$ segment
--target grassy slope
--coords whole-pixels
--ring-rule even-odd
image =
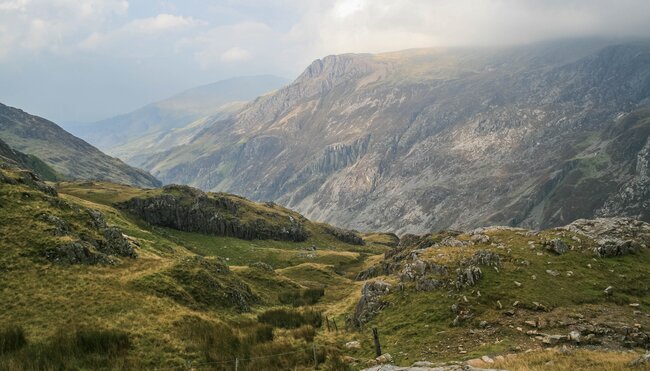
[[[408,365],[417,360],[442,361],[471,359],[487,354],[504,354],[538,347],[542,344],[524,332],[531,329],[523,322],[540,318],[549,325],[541,331],[552,334],[569,334],[568,324],[575,324],[571,317],[579,314],[598,323],[615,322],[633,327],[636,322],[646,329],[650,326],[647,309],[650,305],[650,284],[646,279],[650,262],[650,251],[646,247],[639,254],[596,260],[588,250],[590,240],[578,245],[569,238],[573,235],[567,232],[546,231],[537,236],[526,236],[513,231],[495,231],[490,234],[493,241],[504,244],[504,249],[485,244],[469,247],[448,247],[433,249],[423,255],[422,259],[454,267],[458,260],[469,257],[478,249],[486,249],[501,255],[504,263],[498,272],[492,268],[482,266],[483,278],[476,286],[460,290],[448,288],[427,292],[414,292],[412,283],[407,283],[404,292],[394,291],[386,298],[391,304],[368,324],[367,328],[378,326],[382,335],[383,350],[391,354],[399,364]],[[545,251],[540,244],[541,239],[558,236],[570,242],[578,248],[560,256]],[[461,303],[470,309],[474,316],[457,327],[452,326],[455,315],[450,309],[453,303]],[[369,331],[358,334],[364,347],[354,353],[361,359],[372,356],[374,351]],[[552,310],[548,312],[529,310],[533,302],[538,302]],[[395,285],[399,282],[395,275],[371,279],[382,279]],[[512,309],[515,301],[519,301],[514,317],[504,315],[505,310]],[[602,291],[611,284],[615,289],[614,295],[608,298]],[[633,314],[636,309],[627,305],[631,303],[639,303],[643,314]],[[491,324],[491,328],[479,329],[479,322],[484,320]],[[549,274],[547,270],[557,271],[561,274],[556,277]],[[498,309],[497,300],[502,303],[504,309]],[[532,248],[528,245],[528,241],[535,242]],[[519,288],[514,281],[522,284]]]
[[[193,360],[197,363],[206,362],[205,358],[193,343],[179,335],[179,322],[195,317],[214,323],[224,322],[235,328],[264,310],[279,305],[278,294],[283,291],[318,286],[326,288],[325,302],[332,302],[331,295],[341,296],[354,291],[348,278],[335,273],[333,269],[360,263],[374,246],[354,246],[345,244],[322,232],[318,224],[308,225],[313,238],[301,243],[256,240],[250,241],[194,234],[149,226],[113,207],[114,203],[142,194],[141,190],[114,183],[59,183],[59,197],[71,204],[91,208],[102,212],[110,225],[117,226],[141,244],[137,260],[123,259],[114,266],[58,266],[24,254],[32,249],[36,257],[43,247],[56,242],[44,224],[34,222],[34,215],[44,211],[59,214],[58,210],[45,200],[35,201],[38,192],[21,185],[0,185],[0,200],[4,210],[0,222],[1,249],[0,262],[3,278],[0,282],[0,327],[16,324],[25,327],[30,343],[46,342],[61,330],[71,331],[75,328],[94,328],[123,331],[130,334],[133,346],[122,363],[95,363],[87,359],[80,359],[76,365],[82,367],[118,366],[123,364],[133,368],[185,365],[185,360]],[[234,308],[207,307],[186,305],[172,298],[157,294],[141,283],[152,277],[167,279],[183,257],[195,254],[208,256],[217,255],[228,259],[232,272],[227,280],[247,283],[260,300],[252,306],[253,313],[240,313]],[[267,272],[244,265],[263,260],[277,267],[292,267],[296,271]],[[276,330],[276,344],[299,347],[302,342],[283,330]],[[316,281],[307,271],[313,266],[325,270],[337,279]],[[314,257],[309,256],[308,246],[317,246]],[[22,196],[24,192],[32,195],[28,201]],[[386,249],[377,245],[377,253]],[[67,221],[71,216],[62,215]]]
[[[356,273],[380,262],[392,239],[389,235],[368,235],[369,244],[362,246],[347,245],[322,232],[322,225],[309,223],[311,239],[300,243],[236,239],[201,235],[154,227],[141,222],[111,205],[145,192],[135,188],[107,183],[59,183],[60,198],[69,203],[102,211],[110,225],[117,226],[140,243],[138,260],[122,259],[114,266],[58,266],[36,259],[26,252],[36,252],[55,241],[44,224],[35,221],[34,214],[44,211],[61,213],[37,192],[23,185],[0,185],[0,204],[3,208],[0,224],[0,272],[0,327],[16,324],[24,327],[31,343],[48,342],[59,330],[70,331],[75,328],[94,328],[123,331],[129,334],[133,345],[127,356],[107,363],[81,357],[73,365],[80,368],[115,367],[140,368],[184,366],[187,359],[199,364],[210,359],[185,331],[187,322],[225,323],[237,333],[245,335],[247,323],[267,309],[282,307],[277,294],[290,290],[325,287],[325,295],[314,307],[336,322],[339,332],[327,331],[325,325],[317,331],[316,340],[320,347],[330,345],[341,349],[345,342],[356,339],[361,341],[362,349],[342,351],[360,361],[353,368],[361,368],[374,352],[369,327],[378,326],[384,351],[392,354],[398,364],[408,365],[416,360],[446,361],[470,359],[486,354],[505,354],[539,347],[539,342],[526,335],[524,321],[540,317],[550,324],[544,332],[566,334],[568,329],[558,323],[579,315],[601,322],[614,320],[630,325],[639,323],[646,329],[650,324],[645,310],[650,304],[650,286],[646,279],[650,256],[648,248],[636,255],[606,259],[595,259],[587,252],[590,242],[585,240],[573,251],[561,256],[552,255],[541,248],[540,240],[558,235],[553,230],[531,237],[509,230],[489,232],[492,242],[504,244],[503,248],[486,244],[469,247],[447,247],[428,251],[421,258],[454,267],[461,258],[470,256],[478,249],[488,249],[502,256],[504,262],[498,273],[492,268],[483,267],[484,277],[476,286],[458,291],[454,289],[415,293],[410,282],[402,293],[395,290],[386,298],[391,304],[360,332],[345,331],[345,320],[353,311],[364,282],[353,281]],[[245,283],[258,298],[249,314],[230,307],[191,305],[151,290],[157,288],[141,285],[152,277],[169,280],[181,260],[194,254],[224,257],[232,272],[221,283],[233,281]],[[583,366],[616,369],[633,358],[635,354],[613,353],[604,358],[600,352],[578,351],[572,355],[538,352],[507,359],[498,365],[515,369],[544,369],[549,361],[554,361],[558,369]],[[294,338],[297,330],[276,329],[276,340],[254,349],[259,355],[306,347],[304,340]],[[454,316],[450,309],[453,303],[465,301],[475,316],[458,327],[451,327]],[[546,313],[519,308],[513,317],[504,316],[503,311],[512,308],[514,300],[528,305],[535,301],[553,309]],[[276,269],[274,273],[247,265],[259,261],[269,263]],[[644,315],[637,317],[627,303],[640,303]],[[189,291],[173,279],[169,286],[184,295]],[[605,297],[601,290],[610,285],[616,288],[612,298]],[[393,275],[377,278],[396,284],[398,279]],[[478,323],[484,319],[492,325],[487,329],[479,329]],[[568,232],[559,236],[575,245]],[[556,277],[546,274],[548,268],[561,273]],[[300,357],[301,367],[308,368],[309,363]],[[285,367],[268,364],[257,369]],[[504,310],[497,309],[497,299],[503,304]],[[74,221],[73,214],[61,217]]]

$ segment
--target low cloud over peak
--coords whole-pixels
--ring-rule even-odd
[[[0,0],[0,82],[4,86],[0,99],[59,120],[93,120],[127,110],[191,86],[237,75],[268,73],[294,77],[312,60],[326,55],[350,52],[381,52],[411,48],[460,45],[498,45],[570,37],[650,37],[650,2],[646,0],[454,0],[321,0],[171,1],[146,0],[129,2],[124,0]],[[39,84],[39,98],[23,87],[31,82]],[[63,101],[84,103],[59,112],[57,107],[66,107]],[[110,113],[102,101],[115,96]],[[79,68],[82,60],[94,68]],[[91,101],[88,95],[89,90],[98,95]],[[47,57],[47,66],[35,61]]]

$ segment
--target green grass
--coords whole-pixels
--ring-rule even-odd
[[[453,288],[435,290],[430,292],[414,292],[414,283],[406,283],[406,289],[402,292],[395,290],[385,298],[391,304],[365,326],[360,335],[365,346],[353,354],[363,357],[371,357],[373,351],[369,328],[377,326],[382,334],[385,351],[397,356],[398,363],[405,365],[419,359],[437,361],[475,358],[487,354],[501,354],[538,346],[530,337],[515,327],[525,327],[524,321],[539,318],[556,324],[577,312],[589,318],[604,317],[599,320],[615,319],[631,324],[639,321],[650,324],[647,318],[634,316],[627,304],[638,303],[644,308],[650,305],[650,283],[645,279],[650,263],[650,252],[647,248],[637,254],[613,258],[595,258],[591,248],[594,244],[583,236],[580,245],[569,238],[573,235],[567,232],[547,231],[538,236],[525,236],[513,231],[499,231],[491,234],[492,241],[503,243],[507,247],[503,249],[488,245],[481,246],[433,249],[422,258],[452,266],[478,249],[487,249],[500,255],[503,263],[498,272],[492,267],[481,267],[483,276],[477,285],[457,291]],[[558,236],[576,248],[561,256],[546,251],[540,243],[543,238],[549,239]],[[457,327],[451,326],[456,315],[449,309],[455,302],[470,310],[472,317]],[[499,324],[497,334],[479,328],[479,321]],[[610,285],[616,289],[611,297],[604,294],[603,290]],[[569,333],[565,328],[544,330],[549,333]],[[517,313],[513,317],[505,316],[503,311],[515,308]],[[545,306],[546,311],[537,311],[534,302]],[[382,278],[396,284],[395,276]],[[558,276],[550,275],[547,270],[558,272]],[[528,241],[534,241],[533,249],[528,245]],[[499,309],[497,301],[502,303],[504,309]],[[476,331],[474,336],[469,331]]]

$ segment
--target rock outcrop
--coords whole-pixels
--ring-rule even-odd
[[[352,325],[355,327],[361,327],[378,313],[382,309],[386,306],[386,302],[381,299],[382,296],[387,295],[390,291],[391,285],[383,281],[372,281],[364,284],[361,297],[355,308],[354,314],[352,320]]]
[[[163,188],[161,193],[149,195],[145,197],[135,197],[120,204],[119,206],[152,225],[172,228],[183,231],[233,237],[245,239],[272,239],[292,241],[305,241],[309,235],[305,228],[302,221],[298,220],[298,216],[276,214],[262,211],[257,212],[225,195],[205,193],[197,189],[185,186],[170,185]]]
[[[593,240],[597,244],[594,249],[596,254],[602,257],[620,256],[630,254],[635,252],[650,245],[650,224],[637,220],[629,218],[597,218],[592,220],[581,219],[561,228],[572,232],[581,234]]]

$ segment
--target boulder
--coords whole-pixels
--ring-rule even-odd
[[[353,317],[353,325],[356,327],[360,327],[372,318],[382,309],[388,304],[381,299],[382,296],[387,295],[390,291],[391,285],[383,281],[371,281],[365,283],[362,289],[362,294],[360,299],[355,308],[355,311]]]
[[[360,349],[361,347],[360,342],[358,341],[350,341],[346,343],[345,343],[344,347],[347,349]]]
[[[389,364],[393,362],[393,360],[392,356],[388,353],[385,353],[375,358],[376,362],[379,364]]]
[[[481,269],[473,265],[466,268],[460,268],[456,270],[457,276],[455,281],[455,285],[457,289],[459,289],[475,285],[482,277],[482,273]]]
[[[546,250],[550,251],[558,255],[561,255],[569,251],[569,248],[565,242],[558,238],[556,238],[549,241],[545,241],[543,245],[544,246]]]

